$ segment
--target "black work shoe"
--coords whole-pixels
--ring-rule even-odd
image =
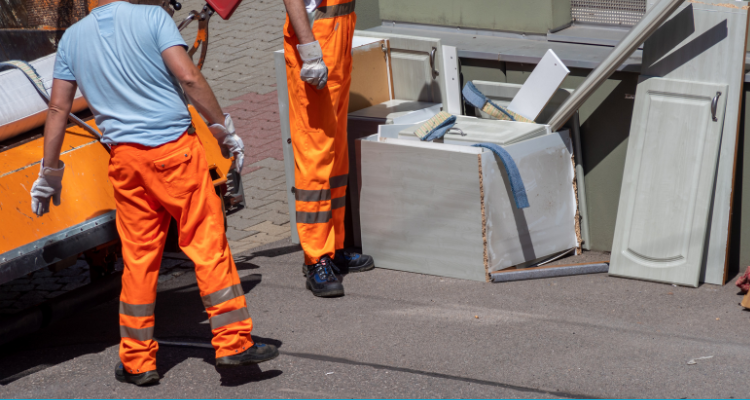
[[[311,291],[316,297],[336,297],[344,295],[344,289],[342,284],[333,271],[338,269],[328,256],[323,256],[316,264],[306,266],[306,288]]]
[[[132,374],[126,371],[122,362],[121,362],[116,365],[115,370],[115,377],[117,381],[122,382],[128,383],[132,383],[138,386],[142,386],[154,384],[158,383],[160,379],[158,372],[154,370],[141,373]]]
[[[351,273],[362,272],[372,270],[375,266],[373,258],[370,256],[341,249],[343,250],[337,250],[335,254],[334,262],[337,266],[342,268],[344,272]]]
[[[278,349],[273,345],[255,343],[253,346],[239,354],[221,357],[216,359],[216,367],[235,367],[261,363],[276,358],[279,354]]]

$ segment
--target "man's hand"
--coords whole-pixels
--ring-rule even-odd
[[[328,76],[328,69],[324,62],[323,57],[322,50],[318,41],[314,41],[310,43],[297,45],[297,49],[303,62],[304,62],[300,72],[300,78],[306,82],[320,90],[324,88],[327,82]]]
[[[224,124],[213,124],[209,126],[209,129],[220,145],[223,157],[228,159],[234,156],[234,168],[240,175],[244,162],[244,144],[241,138],[236,134],[234,125],[230,115],[225,113],[225,117]]]
[[[60,195],[62,188],[61,182],[63,177],[64,169],[64,163],[61,161],[58,162],[58,168],[54,169],[44,165],[44,158],[41,163],[39,175],[38,179],[33,184],[31,190],[31,204],[32,212],[40,217],[49,211],[50,198],[56,207],[61,204],[61,199]]]

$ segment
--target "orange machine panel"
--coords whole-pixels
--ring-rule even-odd
[[[61,206],[51,206],[51,212],[41,217],[36,217],[31,211],[29,190],[38,176],[40,160],[43,156],[43,138],[37,139],[0,153],[0,225],[0,254],[35,241],[115,209],[112,187],[107,178],[108,171],[109,155],[104,147],[94,138],[78,127],[71,127],[66,131],[61,159],[67,167],[62,182]]]
[[[112,185],[108,179],[109,154],[98,141],[79,127],[71,127],[67,129],[62,148],[61,160],[65,163],[66,169],[62,183],[61,206],[51,205],[51,212],[39,218],[31,212],[30,193],[31,186],[38,176],[40,160],[43,156],[43,138],[36,139],[0,153],[0,254],[33,242],[115,209]],[[222,157],[220,147],[211,134],[207,126],[195,109],[189,106],[196,132],[206,151],[208,166],[219,175],[213,182],[226,181],[226,176],[233,162]],[[96,128],[92,119],[88,124]]]

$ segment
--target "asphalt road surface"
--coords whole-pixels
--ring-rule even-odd
[[[609,277],[603,274],[496,284],[473,282],[378,269],[344,277],[346,297],[320,300],[306,291],[300,269],[302,254],[288,242],[279,242],[236,256],[254,324],[254,339],[281,347],[278,359],[256,366],[223,371],[215,370],[213,350],[162,346],[158,354],[158,372],[164,377],[157,386],[141,388],[115,381],[112,371],[118,360],[118,309],[117,298],[83,311],[29,337],[0,348],[0,396],[4,398],[119,397],[149,398],[300,397],[310,398],[345,397],[506,397],[510,398],[587,397],[750,397],[746,373],[750,364],[750,314],[737,305],[741,298],[733,284],[722,287],[707,285],[695,289]],[[210,332],[193,273],[187,273],[160,285],[156,309],[156,338],[208,343]]]

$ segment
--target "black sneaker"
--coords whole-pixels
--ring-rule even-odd
[[[370,256],[341,249],[343,250],[337,250],[335,254],[334,263],[348,273],[362,272],[371,270],[375,267],[373,258]]]
[[[336,297],[345,295],[343,286],[335,274],[334,270],[339,271],[328,256],[323,256],[316,264],[306,266],[306,288],[311,291],[316,297]]]
[[[138,386],[144,386],[158,383],[160,379],[158,372],[154,370],[141,373],[132,374],[126,371],[122,362],[121,362],[116,365],[115,370],[115,377],[117,381],[127,383],[132,383]]]
[[[221,357],[216,359],[216,367],[235,367],[256,364],[274,359],[279,355],[278,349],[274,345],[255,343],[253,346],[239,354]]]

